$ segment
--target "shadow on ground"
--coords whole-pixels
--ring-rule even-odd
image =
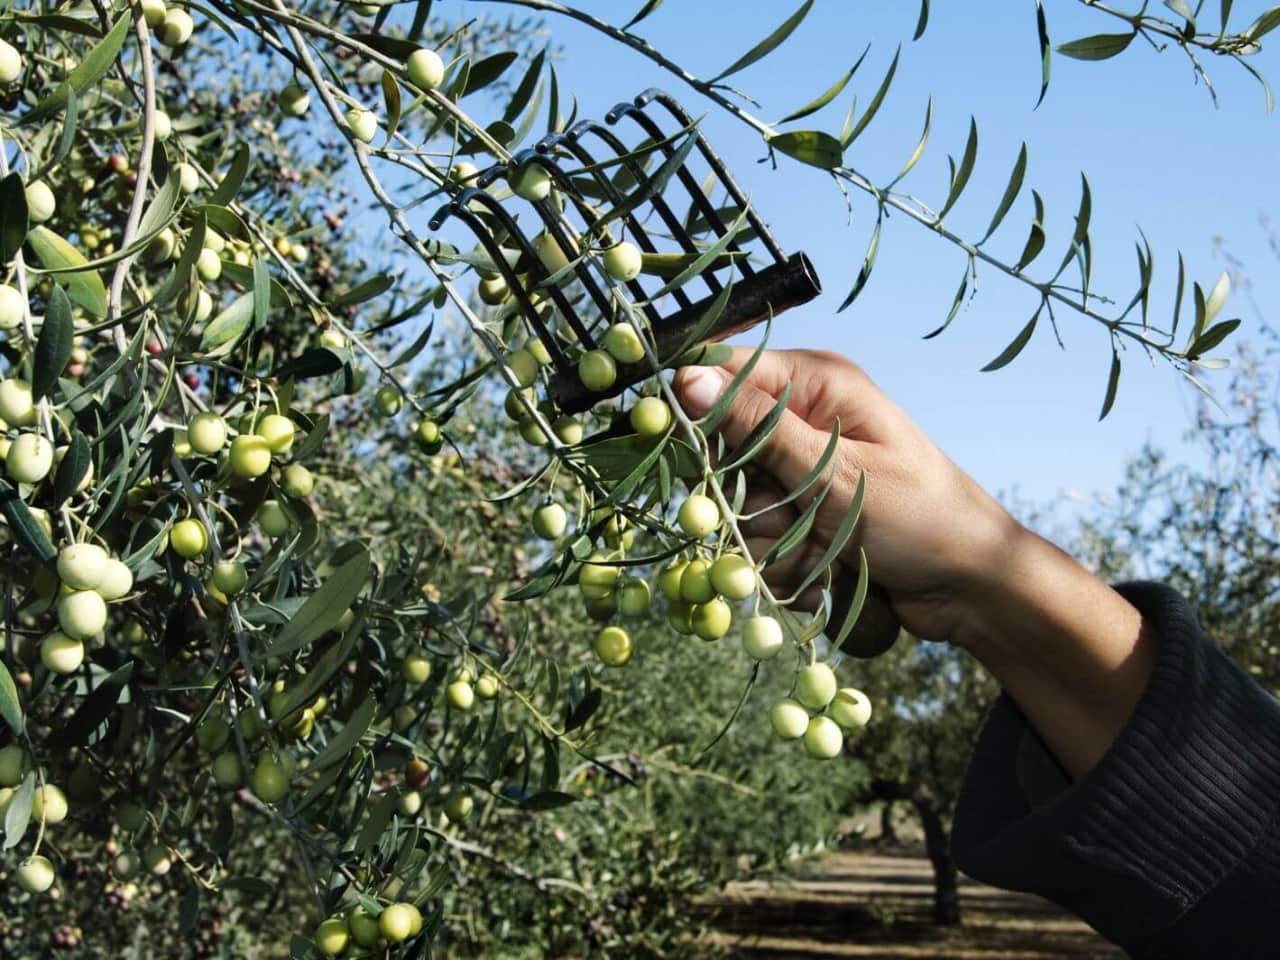
[[[717,931],[711,939],[730,948],[732,956],[748,960],[833,960],[837,958],[945,958],[949,960],[1084,960],[1123,960],[1125,953],[1103,941],[1085,925],[1037,898],[997,890],[967,879],[961,884],[962,926],[941,929],[931,923],[932,875],[928,860],[911,850],[898,853],[834,853],[815,864],[810,874],[791,881],[734,883],[712,905]]]

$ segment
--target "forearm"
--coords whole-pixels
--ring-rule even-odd
[[[1140,613],[1123,597],[1046,540],[1020,527],[1010,536],[1000,568],[985,582],[976,586],[952,641],[968,649],[988,668],[1021,710],[1069,775],[1077,779],[1096,765],[1128,722],[1149,679],[1156,656],[1156,644]]]

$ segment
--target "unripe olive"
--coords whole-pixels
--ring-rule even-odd
[[[771,725],[777,735],[784,739],[797,739],[803,736],[808,729],[809,715],[805,707],[793,699],[782,699],[773,704],[770,710],[769,717]]]
[[[196,735],[198,743],[203,750],[210,753],[216,753],[226,746],[231,737],[231,727],[224,718],[216,716],[210,716],[205,719],[197,729]]]
[[[206,282],[213,282],[221,276],[222,268],[222,261],[217,253],[207,248],[203,248],[197,256],[196,267],[200,279]]]
[[[15,287],[3,283],[0,287],[0,330],[13,330],[19,328],[22,324],[26,309],[26,301]],[[0,61],[4,56],[0,54]]]
[[[579,572],[578,584],[583,596],[592,599],[599,599],[611,593],[619,577],[619,567],[590,561],[583,564]],[[600,555],[596,554],[592,556],[591,561],[602,559]]]
[[[499,689],[499,682],[496,676],[492,674],[485,674],[478,678],[474,687],[476,695],[483,699],[489,700],[493,699],[498,695]]]
[[[683,531],[689,536],[695,539],[703,539],[717,528],[720,522],[720,511],[714,500],[702,494],[692,494],[685,501],[678,511],[678,522]]]
[[[657,580],[659,590],[668,601],[681,601],[680,585],[683,574],[689,561],[678,557],[672,559],[659,573]]]
[[[677,632],[683,635],[693,635],[692,621],[693,605],[680,600],[670,601],[667,617],[668,622]]]
[[[744,650],[757,661],[771,659],[781,651],[784,643],[783,631],[777,620],[768,616],[756,616],[745,621],[742,628],[742,642]]]
[[[584,430],[581,422],[574,418],[566,415],[556,419],[552,424],[552,428],[561,443],[571,446],[581,442],[584,435]]]
[[[148,26],[155,30],[164,20],[167,9],[164,0],[141,0],[139,5],[143,13],[144,18]]]
[[[68,805],[66,797],[62,790],[55,785],[46,783],[35,790],[32,805],[32,816],[37,822],[42,820],[49,825],[55,825],[65,820],[68,814]]]
[[[0,382],[0,418],[11,427],[25,427],[34,425],[36,421],[36,409],[31,386],[27,381],[15,378],[8,378]]]
[[[35,180],[25,186],[25,196],[27,201],[29,221],[39,224],[49,220],[53,215],[56,209],[56,198],[49,186],[43,180]]]
[[[273,538],[278,538],[286,535],[292,527],[292,521],[290,515],[278,500],[268,499],[261,504],[256,513],[256,518],[264,533]]]
[[[720,639],[728,632],[732,619],[731,609],[725,601],[717,597],[705,603],[697,604],[692,611],[691,623],[695,633],[701,638],[708,641]]]
[[[248,581],[248,572],[244,564],[237,561],[219,561],[214,565],[211,576],[211,582],[219,591],[228,596],[233,596],[243,590]]]
[[[569,256],[553,235],[543,232],[537,235],[531,243],[532,247],[548,274],[555,274],[567,267],[570,262]],[[573,256],[577,257],[577,248],[571,243],[570,249]]]
[[[602,629],[597,635],[595,643],[595,651],[600,660],[608,666],[620,666],[628,662],[633,653],[633,643],[629,633],[624,628],[616,626],[609,626]]]
[[[157,39],[164,45],[173,47],[182,45],[190,39],[194,29],[194,23],[189,13],[181,8],[168,9],[161,23],[157,29]]]
[[[350,938],[350,933],[346,919],[339,917],[331,917],[319,923],[312,938],[320,952],[323,956],[336,957],[344,951]]]
[[[401,942],[411,937],[416,925],[420,930],[421,918],[416,907],[408,903],[393,903],[386,907],[379,917],[379,929],[383,937],[391,943]]]
[[[13,787],[18,785],[22,780],[30,764],[25,752],[19,745],[11,744],[0,749],[0,787]]]
[[[359,107],[354,107],[346,112],[346,122],[354,138],[366,144],[372,141],[377,131],[377,117],[371,112]]]
[[[630,411],[629,420],[636,433],[644,437],[656,437],[666,432],[673,420],[671,409],[665,401],[657,397],[644,397]]]
[[[272,804],[279,803],[288,794],[288,776],[280,763],[270,756],[264,756],[258,762],[253,772],[251,786],[254,794],[265,803]]]
[[[719,594],[731,600],[740,601],[748,598],[755,592],[757,585],[756,571],[742,556],[735,554],[726,554],[717,559],[712,565],[710,572],[711,583]]]
[[[843,734],[839,726],[827,716],[816,716],[809,720],[804,736],[804,744],[807,752],[812,756],[822,759],[830,759],[840,754],[843,744]]]
[[[187,518],[174,524],[169,536],[169,543],[172,550],[181,557],[185,559],[191,559],[202,556],[208,550],[209,540],[208,532],[202,522],[194,518]]]
[[[618,612],[625,617],[637,617],[643,615],[649,608],[651,601],[650,587],[647,582],[641,579],[632,577],[620,577],[615,590]]]
[[[444,811],[449,821],[453,823],[458,823],[470,816],[474,807],[474,801],[468,793],[459,790],[450,793],[445,802]]]
[[[532,527],[536,535],[543,540],[555,540],[563,535],[567,527],[568,518],[564,507],[557,503],[546,503],[536,509],[532,517]]]
[[[357,906],[350,911],[347,918],[352,940],[359,946],[372,947],[376,945],[382,937],[377,918],[372,917],[361,907]]]
[[[146,870],[156,876],[163,876],[170,872],[172,865],[172,854],[167,846],[160,844],[154,844],[145,848],[142,855],[142,863]]]
[[[604,391],[615,383],[617,375],[616,363],[611,355],[602,349],[594,349],[583,354],[578,363],[578,371],[579,379],[586,388],[593,391]]]
[[[411,53],[406,61],[406,71],[407,77],[412,84],[425,91],[438,87],[443,80],[445,67],[443,60],[435,50],[420,48]]]
[[[258,423],[255,433],[266,441],[272,454],[286,454],[292,447],[296,433],[296,429],[292,420],[284,415],[272,413],[265,416]]]
[[[14,873],[17,884],[24,891],[31,894],[38,894],[46,892],[53,884],[56,875],[53,865],[49,859],[41,855],[35,855],[24,860],[19,864]]]
[[[98,593],[86,590],[69,593],[59,599],[56,606],[57,615],[61,629],[68,636],[74,639],[84,640],[101,633],[107,622],[107,609],[105,601]]]
[[[407,683],[419,685],[429,679],[431,672],[431,663],[423,653],[411,653],[405,657],[402,666],[402,675]]]
[[[812,709],[823,709],[836,695],[837,683],[834,671],[825,663],[819,662],[807,665],[798,671],[795,682],[795,696],[801,703]]]
[[[510,174],[508,180],[509,185],[514,193],[521,198],[534,202],[543,200],[549,195],[552,185],[551,175],[540,163],[531,162],[513,170]]]
[[[282,113],[288,116],[297,117],[304,115],[309,110],[310,98],[307,90],[296,82],[290,82],[283,87],[277,95],[277,102]]]
[[[313,492],[315,484],[314,477],[310,471],[301,464],[295,463],[288,466],[283,472],[280,485],[282,490],[288,497],[296,499],[307,497]]]
[[[7,42],[0,40],[0,84],[8,85],[16,80],[23,70],[23,61],[20,52]]]
[[[518,349],[508,353],[503,360],[517,382],[522,387],[530,387],[536,380],[539,366],[537,361],[528,349]]]
[[[632,243],[624,241],[613,245],[604,251],[603,256],[604,267],[607,274],[615,280],[624,281],[631,281],[639,275],[642,265],[642,258],[640,250]]]
[[[118,600],[129,594],[133,587],[133,574],[130,568],[117,558],[107,557],[103,577],[95,589],[100,596],[108,602]]]
[[[447,687],[446,694],[450,706],[461,711],[466,711],[471,709],[474,703],[474,690],[470,683],[461,679],[452,683]]]
[[[212,775],[215,782],[220,786],[226,789],[235,789],[241,786],[243,782],[243,772],[239,755],[234,751],[229,750],[216,756],[212,764]]]
[[[157,140],[164,141],[168,139],[172,133],[172,121],[168,114],[162,110],[157,110],[154,115],[154,132]]]
[[[41,643],[40,652],[41,662],[50,672],[64,675],[74,673],[83,662],[85,653],[84,643],[80,640],[71,638],[61,631],[54,631],[46,636]]]
[[[92,543],[74,543],[60,549],[56,565],[59,578],[65,585],[74,590],[92,590],[100,584],[106,572],[108,554],[102,547]]]
[[[429,420],[420,421],[415,430],[415,434],[419,443],[427,453],[433,454],[439,451],[443,444],[443,437],[438,424]]]
[[[701,604],[712,600],[715,595],[715,590],[710,581],[710,564],[706,559],[696,558],[686,564],[680,577],[679,594],[679,599],[689,604]]]
[[[52,469],[54,452],[52,445],[41,435],[34,433],[24,433],[12,441],[5,458],[6,471],[9,477],[19,483],[34,485],[43,480]]]
[[[232,439],[228,456],[228,463],[233,474],[245,479],[261,476],[269,470],[271,462],[271,449],[267,439],[255,434],[245,434]]]
[[[197,170],[190,164],[184,162],[176,165],[173,169],[173,173],[177,176],[180,189],[183,193],[193,193],[200,187],[200,179]]]
[[[844,729],[859,729],[866,726],[872,714],[872,706],[866,694],[855,688],[848,687],[838,690],[828,709],[829,716]]]

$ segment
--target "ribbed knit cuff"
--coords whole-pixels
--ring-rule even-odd
[[[1156,584],[1127,584],[1116,588],[1143,613],[1161,644],[1153,674],[1131,720],[1097,766],[1079,782],[1045,790],[1056,764],[1011,700],[1003,696],[993,708],[977,744],[956,811],[952,844],[959,866],[971,875],[994,885],[1037,893],[1070,909],[1115,942],[1135,950],[1167,928],[1217,886],[1238,865],[1270,827],[1280,801],[1280,705],[1202,635],[1193,609],[1175,592]]]

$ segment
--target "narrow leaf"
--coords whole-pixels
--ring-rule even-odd
[[[1229,274],[1224,271],[1219,277],[1207,298],[1205,304],[1205,315],[1206,323],[1211,323],[1225,304],[1230,294],[1231,287]]]
[[[276,637],[275,641],[266,651],[265,656],[276,656],[296,650],[312,642],[334,627],[367,583],[370,569],[370,557],[362,547],[358,552],[337,568],[329,578],[312,593]]]
[[[25,727],[25,720],[16,684],[4,662],[0,659],[0,719],[4,720],[16,736],[21,735]]]
[[[869,44],[853,66],[827,90],[805,105],[782,118],[778,123],[780,125],[800,119],[817,111],[829,103],[842,92],[852,78],[870,50]]]
[[[1002,198],[987,230],[979,244],[983,243],[991,236],[1001,223],[1020,191],[1025,175],[1027,163],[1027,149],[1024,141]]]
[[[813,0],[806,1],[785,21],[768,36],[727,68],[711,78],[710,83],[715,83],[751,65],[769,54],[788,38],[801,23],[813,5]]]
[[[901,170],[890,184],[890,189],[904,178],[918,162],[926,147],[930,133],[932,118],[932,98],[930,97],[927,104],[926,115],[921,136],[913,152]]]
[[[75,430],[62,460],[59,464],[55,475],[53,501],[55,506],[60,506],[72,497],[89,472],[92,462],[91,452],[88,440],[82,432]]]
[[[664,0],[647,0],[643,7],[621,28],[624,30],[628,30],[633,26],[645,19],[658,9]]]
[[[30,771],[26,775],[21,784],[10,798],[4,818],[5,837],[2,849],[11,849],[19,844],[30,823],[36,785],[35,771]]]
[[[1014,270],[1020,272],[1030,265],[1043,249],[1045,244],[1045,233],[1043,225],[1044,215],[1044,207],[1042,199],[1038,192],[1032,190],[1035,211],[1028,238]]]
[[[1113,407],[1116,397],[1121,368],[1121,363],[1119,353],[1113,349],[1113,354],[1103,403],[1099,416],[1099,421],[1105,419]]]
[[[1038,309],[1034,316],[1006,348],[992,361],[982,368],[982,372],[989,372],[997,370],[1003,367],[1013,360],[1029,342],[1034,332],[1040,313]]]
[[[1040,93],[1036,103],[1036,109],[1042,103],[1049,87],[1051,70],[1051,46],[1047,26],[1046,16],[1043,7],[1042,0],[1036,0],[1037,29],[1041,60],[1041,84]]]
[[[887,93],[896,72],[900,54],[899,48],[882,82],[867,109],[857,121],[847,135],[842,138],[843,147],[847,148],[856,139],[870,123],[878,111]]]
[[[1245,37],[1255,41],[1280,26],[1280,5],[1265,12],[1256,19],[1244,33]]]
[[[27,239],[38,260],[47,269],[65,272],[66,276],[67,293],[71,300],[98,319],[105,318],[108,306],[106,289],[99,274],[87,265],[85,257],[65,239],[41,224],[31,229]]]
[[[916,27],[913,36],[913,41],[918,41],[924,34],[927,27],[930,9],[929,0],[921,0],[921,7]]]
[[[842,312],[853,303],[865,287],[869,279],[877,257],[884,211],[881,206],[877,219],[863,262],[853,287],[845,299],[837,309],[837,313]]]
[[[248,146],[241,141],[237,146],[227,171],[219,183],[218,187],[207,202],[206,206],[223,207],[228,206],[235,198],[248,172],[250,160],[250,152]]]
[[[13,171],[0,181],[0,263],[7,263],[21,247],[25,240],[28,228],[28,210],[23,180],[19,173]]]
[[[1223,342],[1242,322],[1238,319],[1231,319],[1217,324],[1211,327],[1194,341],[1186,354],[1188,358],[1194,360],[1207,353]]]
[[[68,96],[77,96],[88,89],[104,76],[114,63],[122,48],[132,23],[132,14],[126,11],[102,40],[94,46],[79,64],[68,74],[67,79],[23,116],[20,122],[24,124],[33,123],[55,115],[64,109],[68,101]]]
[[[45,318],[35,346],[31,386],[33,398],[39,400],[49,395],[67,366],[74,346],[75,332],[70,303],[60,285],[54,284],[49,295]]]
[[[1130,32],[1121,34],[1099,34],[1068,42],[1057,47],[1058,52],[1071,58],[1089,61],[1103,60],[1117,55],[1125,50],[1136,34]]]
[[[843,159],[843,148],[839,140],[823,131],[794,131],[766,137],[766,142],[772,147],[804,163],[823,169],[832,169],[840,166]]]
[[[964,151],[960,163],[952,179],[947,199],[936,218],[940,221],[958,200],[968,183],[975,164],[978,144],[978,133],[975,120],[971,115],[971,123]]]
[[[46,565],[51,564],[56,554],[55,550],[47,534],[18,495],[17,490],[6,480],[0,478],[0,509],[8,523],[11,533],[20,545],[31,555]]]
[[[465,96],[478,90],[496,81],[517,58],[518,54],[513,51],[503,51],[487,57],[472,65],[461,95]]]

